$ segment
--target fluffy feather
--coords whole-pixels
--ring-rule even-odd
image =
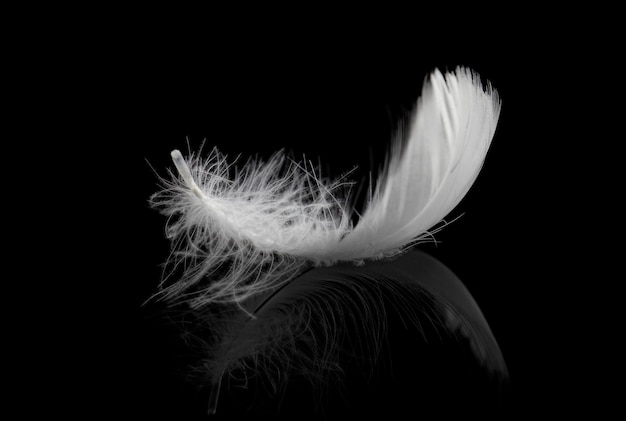
[[[308,266],[331,265],[339,261],[359,262],[397,254],[410,245],[426,238],[430,232],[462,199],[473,183],[481,167],[494,133],[500,109],[497,93],[488,85],[484,87],[477,76],[467,69],[460,68],[444,76],[437,70],[426,81],[406,138],[400,136],[393,145],[390,156],[364,213],[355,227],[350,224],[353,209],[348,209],[349,198],[342,196],[343,181],[325,182],[311,168],[288,161],[281,151],[265,163],[252,159],[237,173],[215,148],[206,161],[192,155],[187,162],[177,150],[171,153],[180,177],[171,175],[171,180],[163,179],[163,189],[152,198],[152,203],[171,218],[167,233],[175,245],[168,265],[173,269],[182,264],[185,269],[181,279],[163,287],[161,296],[185,300],[195,307],[214,302],[241,303],[250,297],[289,281]]]
[[[168,217],[167,234],[174,246],[168,264],[171,275],[182,267],[182,277],[171,282],[165,278],[158,296],[187,303],[201,313],[201,321],[211,327],[210,357],[204,366],[214,386],[209,412],[214,412],[223,376],[231,378],[237,374],[263,373],[275,390],[289,372],[324,380],[342,371],[339,357],[346,341],[375,359],[387,326],[386,311],[390,302],[403,317],[416,326],[427,321],[445,332],[460,332],[470,343],[475,356],[489,370],[506,378],[506,367],[497,344],[480,310],[460,281],[448,269],[422,253],[412,252],[391,261],[368,262],[364,267],[352,264],[396,255],[430,235],[434,227],[457,205],[472,185],[482,165],[494,133],[501,106],[496,92],[466,68],[443,74],[436,70],[426,81],[407,132],[398,135],[374,190],[357,224],[352,227],[347,184],[343,179],[334,182],[323,180],[310,165],[290,162],[281,151],[266,162],[251,160],[238,169],[215,149],[206,160],[192,154],[186,160],[178,150],[171,153],[178,173],[162,179],[162,189],[150,199]]]

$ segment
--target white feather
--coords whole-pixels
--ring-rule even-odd
[[[166,215],[178,218],[168,225],[168,234],[176,246],[169,263],[172,268],[184,264],[183,278],[164,288],[161,294],[168,298],[179,297],[197,307],[212,302],[239,302],[292,279],[308,265],[330,265],[340,261],[359,261],[397,254],[409,245],[419,241],[457,205],[472,185],[483,163],[498,120],[500,104],[497,94],[489,85],[483,87],[477,75],[464,68],[459,69],[444,76],[436,70],[426,82],[414,114],[408,138],[397,140],[373,195],[357,225],[352,227],[350,217],[353,211],[345,206],[348,201],[340,195],[342,181],[324,182],[313,171],[294,163],[287,164],[284,154],[278,152],[267,163],[251,160],[233,177],[225,156],[214,150],[206,161],[192,155],[186,162],[178,150],[171,153],[180,176],[163,181],[163,189],[151,199]]]

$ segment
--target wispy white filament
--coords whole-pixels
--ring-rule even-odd
[[[239,302],[288,280],[309,264],[322,264],[326,247],[337,244],[350,228],[350,218],[343,205],[335,195],[346,184],[341,182],[323,182],[313,168],[309,169],[287,160],[282,152],[277,153],[267,162],[251,160],[237,172],[215,148],[206,160],[192,156],[186,162],[179,151],[172,151],[172,157],[180,177],[173,176],[171,180],[163,179],[163,190],[153,196],[152,202],[171,218],[167,228],[168,235],[176,245],[170,260],[170,267],[174,268],[181,264],[185,267],[183,277],[165,288],[162,295],[183,298],[195,306],[211,302]],[[198,284],[206,278],[211,282]]]

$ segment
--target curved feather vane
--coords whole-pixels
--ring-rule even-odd
[[[248,304],[254,318],[247,317],[242,313],[237,317],[227,319],[223,333],[206,365],[212,382],[218,385],[223,381],[221,376],[243,372],[245,376],[262,375],[274,391],[291,376],[302,376],[314,383],[318,380],[328,383],[329,377],[342,375],[340,356],[346,353],[363,357],[366,371],[371,369],[380,351],[387,329],[387,313],[394,310],[408,323],[418,328],[424,324],[434,325],[440,336],[458,334],[468,341],[475,358],[488,372],[499,379],[507,378],[507,368],[497,343],[479,307],[462,283],[447,267],[423,252],[411,251],[392,261],[371,262],[363,266],[341,264],[328,268],[314,268],[267,296],[257,297]],[[214,413],[220,387],[214,387],[209,412]],[[386,303],[390,303],[394,307],[391,311]]]
[[[332,251],[332,255],[339,260],[357,260],[393,254],[410,244],[419,241],[457,205],[471,187],[481,168],[496,128],[500,110],[500,104],[497,94],[490,86],[483,87],[478,76],[468,69],[458,68],[455,73],[447,73],[444,77],[439,71],[435,71],[425,85],[412,120],[406,143],[398,141],[394,144],[383,175],[365,212],[355,228]]]
[[[185,269],[182,278],[167,286],[161,293],[166,298],[176,297],[196,307],[213,302],[240,303],[252,296],[289,281],[308,266],[332,265],[339,261],[361,261],[393,255],[430,235],[429,231],[455,207],[468,191],[480,170],[495,130],[500,108],[498,96],[490,86],[483,87],[477,75],[464,68],[458,68],[456,72],[443,74],[436,70],[426,82],[406,139],[399,137],[394,144],[373,196],[355,227],[351,224],[352,209],[347,208],[348,199],[342,195],[346,183],[341,180],[333,182],[323,181],[313,168],[287,161],[282,151],[266,162],[251,160],[231,178],[233,166],[215,149],[206,161],[192,155],[187,162],[177,150],[171,153],[180,177],[172,176],[172,181],[163,180],[163,190],[153,196],[152,203],[173,219],[167,230],[175,248],[169,263],[172,269],[182,265]]]

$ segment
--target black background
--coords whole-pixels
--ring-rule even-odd
[[[217,148],[231,156],[267,156],[282,148],[321,163],[326,176],[337,176],[358,166],[351,179],[362,183],[370,170],[377,172],[398,121],[408,114],[419,95],[424,78],[435,68],[446,70],[463,64],[477,71],[499,91],[503,105],[499,124],[483,169],[473,188],[450,216],[464,215],[436,236],[440,244],[421,246],[453,270],[468,287],[488,320],[509,367],[512,383],[503,410],[510,415],[533,414],[540,406],[545,413],[558,413],[573,397],[571,385],[588,374],[570,351],[576,348],[561,308],[574,284],[563,274],[563,260],[555,250],[570,246],[568,211],[558,206],[581,176],[563,173],[559,166],[563,138],[555,135],[555,103],[566,101],[553,77],[561,68],[551,49],[535,50],[522,44],[452,51],[438,46],[436,54],[417,52],[405,38],[374,42],[349,38],[336,41],[250,37],[239,43],[234,35],[175,37],[138,34],[114,39],[113,31],[106,31],[71,50],[68,64],[48,74],[41,107],[54,110],[55,117],[43,128],[64,140],[41,148],[63,158],[52,165],[67,183],[86,186],[61,213],[51,238],[63,238],[68,225],[84,240],[78,250],[54,250],[61,254],[54,263],[67,271],[69,305],[58,306],[60,320],[46,320],[46,346],[58,352],[52,372],[39,388],[61,392],[52,404],[91,414],[122,414],[142,419],[200,419],[204,417],[208,392],[185,380],[186,364],[193,362],[195,353],[180,339],[180,332],[159,303],[143,304],[156,290],[170,247],[164,235],[165,218],[149,207],[148,197],[157,190],[157,175],[172,167],[168,153],[173,149]],[[47,47],[40,64],[47,67],[65,58]],[[64,197],[69,187],[53,190],[52,201]],[[582,256],[570,252],[566,261],[574,262]],[[551,91],[538,101],[537,92]],[[413,407],[419,412],[418,396]]]
[[[215,146],[231,156],[268,155],[281,148],[322,163],[325,173],[335,177],[358,165],[360,171],[353,173],[352,179],[363,182],[369,170],[377,172],[398,120],[410,111],[419,94],[423,80],[435,66],[443,69],[454,68],[457,62],[420,62],[405,55],[393,58],[363,57],[354,61],[338,55],[328,57],[322,51],[285,56],[260,49],[250,53],[210,55],[206,61],[163,65],[156,59],[152,74],[138,76],[134,110],[127,118],[143,122],[132,126],[137,132],[128,137],[129,153],[134,158],[133,179],[133,211],[137,213],[136,239],[130,260],[137,271],[131,279],[136,306],[154,290],[160,275],[158,265],[167,258],[168,245],[163,235],[164,218],[147,208],[146,199],[155,189],[156,178],[148,163],[161,173],[171,167],[169,151],[175,148],[186,150],[188,141],[194,151],[206,139],[206,147]],[[529,322],[529,310],[542,305],[540,299],[528,291],[529,283],[539,282],[536,272],[547,274],[550,270],[533,249],[523,249],[524,237],[541,235],[526,215],[538,211],[530,204],[536,200],[527,168],[533,152],[523,137],[524,129],[515,124],[520,109],[517,73],[508,72],[508,64],[494,65],[466,62],[460,63],[471,67],[493,83],[502,96],[503,106],[501,121],[483,171],[470,193],[452,216],[464,215],[436,237],[442,242],[436,247],[429,245],[422,247],[450,267],[466,284],[482,308],[510,366],[513,394],[523,388],[537,401],[545,399],[540,390],[546,369],[535,362],[547,357],[546,348],[539,345],[543,339]],[[142,393],[120,394],[135,409],[201,417],[206,406],[207,390],[197,391],[183,380],[185,358],[192,355],[179,338],[177,330],[158,317],[158,305],[134,309],[137,334],[129,348],[138,351],[136,368],[123,374],[133,373]],[[525,403],[508,398],[509,411],[523,411]],[[351,405],[370,405],[373,414],[382,403],[358,399]],[[228,419],[227,397],[218,409],[221,419]],[[239,397],[239,405],[247,405],[254,394],[253,387],[246,399]],[[257,410],[252,417],[264,413]]]

